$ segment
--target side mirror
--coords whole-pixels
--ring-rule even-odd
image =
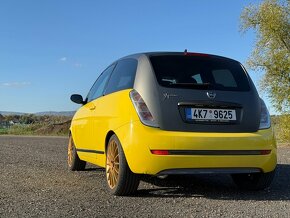
[[[84,101],[82,96],[78,94],[73,94],[73,96],[72,94],[70,98],[72,102],[79,104],[83,104],[87,103]]]

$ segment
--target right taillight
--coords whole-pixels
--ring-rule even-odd
[[[130,93],[130,97],[132,101],[138,115],[142,123],[148,126],[154,127],[158,127],[158,125],[156,121],[151,113],[148,108],[146,104],[141,96],[136,90],[132,90]]]
[[[261,104],[260,123],[259,129],[265,129],[270,128],[271,124],[270,115],[268,110],[263,100],[261,98],[260,100]]]

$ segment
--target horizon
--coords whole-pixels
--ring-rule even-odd
[[[0,42],[0,57],[2,61],[0,68],[0,96],[1,100],[0,111],[20,111],[24,113],[34,113],[46,111],[75,111],[80,107],[69,100],[71,94],[78,93],[85,96],[100,73],[112,62],[124,56],[145,51],[178,51],[183,52],[186,48],[189,52],[210,53],[235,59],[245,65],[255,43],[255,34],[253,30],[243,34],[239,31],[240,15],[245,6],[262,2],[257,0],[235,1],[222,0],[215,2],[209,0],[192,2],[184,1],[154,1],[139,2],[128,0],[120,2],[111,1],[101,2],[90,1],[82,2],[65,0],[60,2],[55,0],[47,2],[38,2],[30,0],[24,2],[11,0],[2,4],[0,10],[0,23],[1,27]],[[253,72],[246,67],[260,94],[265,100],[271,114],[277,114],[267,98],[259,90],[258,85],[263,72]]]
[[[38,115],[36,114],[48,113],[46,114],[53,113],[75,113],[76,111],[77,110],[73,110],[71,111],[41,111],[30,113],[32,112],[27,112],[11,111],[0,111],[0,114],[5,116],[5,114],[13,115],[14,114],[34,114]]]

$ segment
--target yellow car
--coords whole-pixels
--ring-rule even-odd
[[[138,189],[140,173],[157,176],[181,174],[226,173],[231,174],[234,181],[238,187],[246,189],[257,190],[269,187],[274,177],[277,159],[276,144],[271,126],[269,113],[263,101],[259,96],[253,83],[243,66],[237,61],[219,56],[206,54],[182,52],[154,52],[135,54],[119,59],[103,71],[94,84],[84,100],[82,96],[75,94],[71,96],[71,101],[83,105],[74,116],[71,124],[68,151],[68,165],[71,170],[83,170],[88,162],[105,168],[107,183],[110,191],[115,195],[131,195]]]

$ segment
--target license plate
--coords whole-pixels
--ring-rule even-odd
[[[235,110],[227,109],[219,109],[199,108],[186,108],[185,110],[186,118],[187,120],[200,121],[220,122],[234,121],[236,121],[236,112]]]

